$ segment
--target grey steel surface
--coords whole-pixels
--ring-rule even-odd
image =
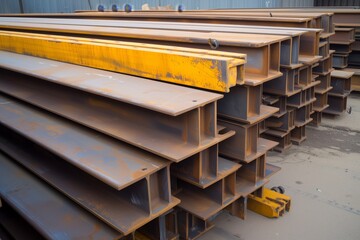
[[[131,184],[168,165],[169,162],[156,156],[140,150],[118,141],[75,124],[35,108],[32,108],[11,98],[0,95],[0,122],[55,153],[62,157],[74,165],[80,168],[109,185],[119,190]]]
[[[119,238],[121,234],[112,229],[78,206],[51,188],[16,164],[10,159],[0,152],[0,196],[8,203],[33,226],[48,239],[115,239]]]

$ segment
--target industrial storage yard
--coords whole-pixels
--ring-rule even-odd
[[[360,62],[360,10],[357,1],[258,1],[250,2],[242,1],[164,2],[78,1],[56,0],[52,3],[35,4],[33,0],[3,1],[0,13],[0,239],[77,239],[166,240],[186,239],[219,240],[284,240],[293,239],[360,240]]]

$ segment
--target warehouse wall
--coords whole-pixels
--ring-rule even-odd
[[[23,12],[27,13],[52,12],[71,12],[82,9],[83,10],[96,9],[98,4],[104,4],[109,8],[114,3],[122,6],[126,3],[132,4],[137,9],[141,9],[142,4],[147,3],[152,7],[170,5],[175,6],[182,3],[186,9],[197,9],[220,8],[253,8],[276,7],[297,7],[314,6],[314,0],[304,0],[300,1],[296,0],[45,0],[0,0],[0,13],[18,13]]]
[[[315,0],[315,6],[354,6],[358,8],[360,7],[360,0]]]

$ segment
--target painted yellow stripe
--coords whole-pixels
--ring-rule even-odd
[[[230,87],[243,83],[243,66],[245,62],[243,54],[238,54],[239,58],[230,57],[229,53],[223,53],[216,51],[206,51],[211,53],[209,54],[185,49],[181,50],[167,46],[154,48],[150,47],[145,44],[137,44],[133,45],[128,43],[111,41],[105,41],[71,37],[65,37],[37,34],[25,34],[13,32],[0,31],[0,50],[8,51],[23,54],[66,62],[86,66],[144,77],[174,83],[217,91],[224,92],[228,92]],[[232,57],[237,55],[231,54]]]

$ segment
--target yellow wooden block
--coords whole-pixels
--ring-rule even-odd
[[[217,91],[224,92],[228,92],[231,87],[237,84],[242,84],[244,75],[243,66],[246,60],[244,54],[222,53],[222,52],[191,49],[166,46],[157,48],[150,44],[132,44],[124,42],[95,40],[83,38],[48,35],[23,33],[0,31],[0,50],[8,51],[23,54],[66,62],[143,77],[174,83]]]

